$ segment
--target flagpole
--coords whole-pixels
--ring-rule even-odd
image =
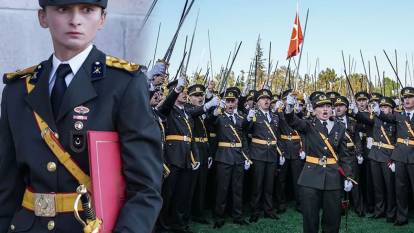
[[[305,24],[304,30],[303,39],[301,46],[299,57],[296,73],[294,77],[298,77],[299,73],[299,71],[301,60],[303,49],[303,48],[306,34],[308,18],[309,14],[309,9],[308,7],[307,12]]]

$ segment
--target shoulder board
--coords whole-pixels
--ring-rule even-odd
[[[29,75],[33,75],[36,71],[38,69],[38,65],[30,67],[20,70],[18,70],[14,72],[5,73],[3,77],[3,80],[4,84],[7,84],[19,79],[26,77]]]
[[[130,72],[135,72],[140,70],[141,66],[138,64],[127,61],[119,58],[108,55],[106,57],[106,66],[116,68]]]

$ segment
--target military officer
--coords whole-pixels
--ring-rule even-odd
[[[218,148],[215,156],[216,182],[217,187],[216,192],[216,197],[214,211],[215,221],[214,228],[220,228],[225,224],[224,217],[228,196],[231,189],[232,211],[232,215],[234,223],[242,225],[248,225],[247,221],[243,219],[242,212],[242,198],[244,169],[250,169],[251,160],[248,158],[246,145],[243,134],[242,123],[243,121],[241,117],[235,114],[237,93],[233,90],[226,90],[222,97],[225,101],[225,106],[216,109],[214,113],[215,117],[214,123],[216,130],[218,142]]]
[[[284,153],[283,156],[285,160],[284,164],[280,165],[280,170],[278,176],[278,181],[276,190],[279,207],[279,212],[285,212],[287,205],[287,200],[286,196],[287,190],[288,185],[291,184],[292,189],[294,197],[295,205],[296,210],[300,211],[300,201],[297,182],[300,174],[303,167],[305,156],[303,144],[302,139],[298,131],[289,126],[283,113],[284,112],[280,112],[279,115],[280,122],[279,126],[281,134],[280,137],[281,147]],[[292,90],[287,90],[282,93],[282,98],[285,102],[287,96]],[[301,113],[295,113],[299,118],[303,118],[297,114]],[[283,104],[285,107],[285,103]]]
[[[360,170],[358,164],[361,164],[363,162],[362,151],[362,146],[361,139],[357,131],[357,121],[353,118],[349,116],[348,117],[349,100],[344,96],[339,96],[334,100],[335,112],[336,120],[341,123],[345,126],[346,130],[345,138],[349,157],[343,157],[344,169],[349,169],[352,171],[353,179],[359,182]],[[351,195],[353,208],[358,215],[362,216],[364,212],[363,209],[364,208],[362,198],[362,193],[359,186],[355,186],[351,191]],[[348,201],[347,197],[344,201]]]
[[[33,67],[4,75],[5,88],[2,95],[0,126],[0,232],[57,232],[61,233],[82,232],[82,225],[75,220],[73,213],[77,187],[81,184],[90,185],[87,137],[87,131],[114,131],[119,134],[123,171],[128,193],[125,203],[121,209],[113,232],[151,232],[163,201],[160,194],[162,169],[160,133],[151,114],[146,78],[137,65],[105,54],[96,48],[92,43],[98,30],[102,28],[105,23],[107,0],[40,0],[39,20],[42,27],[49,29],[53,41],[54,53],[49,59]]]
[[[360,136],[362,144],[362,153],[364,160],[362,164],[360,164],[360,187],[362,191],[363,195],[364,212],[373,213],[374,209],[374,192],[369,160],[368,155],[372,145],[372,126],[359,122],[357,125],[357,130]],[[357,107],[360,112],[366,112],[365,114],[369,113],[368,109],[370,96],[366,91],[356,92],[355,97]],[[359,214],[364,217],[365,213]]]
[[[263,89],[258,92],[256,98],[257,106],[257,110],[251,109],[250,108],[249,113],[244,122],[246,130],[252,135],[252,142],[249,147],[249,153],[253,162],[252,173],[252,196],[251,200],[252,214],[249,221],[252,222],[257,222],[260,214],[260,207],[262,206],[265,213],[265,218],[278,219],[278,217],[273,211],[273,190],[275,173],[277,162],[279,161],[278,156],[281,156],[281,151],[278,145],[280,137],[278,116],[270,111],[270,104],[272,93],[268,89]]]
[[[328,233],[339,232],[341,217],[341,190],[343,186],[346,191],[350,191],[353,185],[348,177],[351,174],[346,174],[341,170],[342,158],[348,156],[346,147],[345,134],[346,129],[343,125],[337,122],[330,120],[332,116],[332,104],[330,99],[324,93],[314,98],[313,105],[315,116],[313,121],[299,119],[293,112],[296,101],[292,94],[289,94],[286,101],[286,107],[285,111],[287,121],[291,127],[303,134],[306,139],[305,149],[306,155],[306,162],[299,178],[298,182],[301,187],[301,209],[303,217],[303,231],[306,233],[315,233],[319,232],[319,216],[321,208],[322,210],[322,231]],[[346,177],[344,182],[342,176]]]
[[[394,222],[396,210],[395,197],[395,188],[394,175],[389,167],[391,160],[391,156],[392,152],[395,148],[396,136],[396,128],[395,124],[382,121],[372,113],[367,114],[363,112],[356,114],[357,119],[365,124],[373,126],[373,140],[371,149],[369,155],[374,188],[375,206],[373,218],[379,218],[386,217],[388,222]],[[378,100],[383,114],[392,115],[392,110],[395,106],[394,101],[389,97],[380,97]]]
[[[200,168],[193,173],[195,173],[191,184],[192,201],[191,210],[191,220],[200,223],[205,224],[209,223],[205,217],[204,208],[205,210],[206,192],[206,186],[208,171],[212,164],[212,158],[210,155],[208,139],[208,133],[206,128],[205,119],[206,115],[204,113],[203,115],[194,117],[193,134],[196,149],[197,156],[200,162]],[[200,84],[194,84],[188,88],[189,95],[189,99],[190,103],[185,108],[194,108],[199,106],[203,106],[204,102],[204,97],[205,89],[204,85]]]
[[[408,223],[408,188],[411,186],[412,191],[414,191],[414,187],[410,184],[414,183],[414,139],[413,127],[414,123],[413,115],[414,111],[414,87],[404,87],[401,91],[401,95],[403,98],[404,111],[400,113],[386,114],[380,111],[380,107],[376,103],[373,107],[374,113],[378,115],[380,119],[386,122],[396,124],[397,131],[396,136],[397,138],[395,148],[392,153],[391,158],[392,162],[390,166],[395,172],[395,178],[396,200],[397,207],[395,223],[394,224],[398,226],[405,225]]]

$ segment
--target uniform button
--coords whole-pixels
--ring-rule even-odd
[[[52,162],[49,162],[47,165],[47,169],[49,172],[53,172],[56,171],[57,165],[56,167],[56,163]]]
[[[13,231],[15,230],[15,225],[11,224],[13,225],[10,225],[10,230]]]
[[[327,147],[324,147],[325,150],[327,150]]]
[[[47,227],[49,231],[52,231],[55,227],[55,223],[52,219],[50,222],[49,220]]]
[[[59,135],[60,134],[56,133],[53,135],[57,138],[55,139],[59,139]]]

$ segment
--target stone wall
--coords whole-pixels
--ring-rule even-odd
[[[37,11],[39,8],[37,0],[0,0],[0,73],[2,78],[4,72],[12,71],[34,65],[48,58],[52,52],[52,48],[50,36],[48,30],[40,28],[37,18]],[[147,11],[151,4],[152,0],[109,0],[107,21],[104,29],[98,34],[95,45],[100,49],[109,54],[127,59],[141,64],[147,62],[143,60],[146,56],[145,46],[145,30],[138,38],[138,32]],[[1,80],[0,89],[2,93],[3,85]],[[147,24],[146,28],[151,27]]]

